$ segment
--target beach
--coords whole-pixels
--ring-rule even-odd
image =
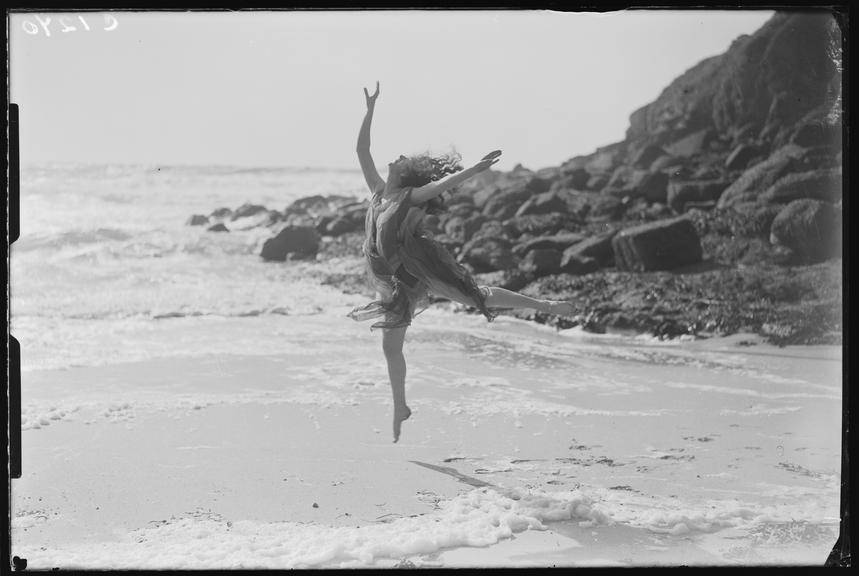
[[[504,317],[491,324],[478,317],[432,309],[424,313],[405,343],[410,372],[406,391],[414,413],[397,444],[392,443],[390,399],[378,336],[338,314],[230,320],[237,333],[280,340],[280,353],[205,355],[30,372],[23,378],[23,477],[13,483],[12,553],[28,559],[30,568],[309,568],[393,566],[515,566],[821,564],[838,535],[840,458],[840,358],[838,349],[781,349],[733,341],[669,344],[561,333]],[[174,333],[193,337],[197,330],[177,325]],[[210,318],[210,329],[225,328]]]
[[[504,315],[491,322],[449,303],[437,303],[417,317],[406,338],[407,398],[413,413],[398,444],[391,441],[392,404],[379,334],[345,316],[368,298],[322,280],[361,265],[354,260],[262,262],[258,252],[270,229],[234,220],[227,235],[185,225],[188,215],[247,202],[278,206],[314,194],[358,193],[363,187],[361,172],[243,169],[120,166],[49,166],[22,172],[22,238],[11,247],[11,331],[22,347],[22,476],[11,485],[11,554],[27,559],[29,568],[210,568],[491,567],[823,564],[839,533],[842,361],[840,346],[771,346],[752,333],[702,340],[560,330]]]

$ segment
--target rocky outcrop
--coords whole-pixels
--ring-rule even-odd
[[[267,212],[266,206],[246,203],[237,208],[231,215],[231,220],[236,220],[253,216],[263,212]]]
[[[209,219],[206,215],[194,214],[186,221],[186,225],[195,226],[200,226],[209,224]]]
[[[809,199],[792,201],[781,210],[772,222],[770,237],[771,242],[788,248],[796,255],[795,262],[804,264],[815,263],[839,255],[841,250],[841,212],[830,203]]]
[[[640,271],[667,270],[700,262],[702,258],[702,249],[696,230],[691,221],[685,218],[680,218],[643,225],[622,230],[612,240],[615,264],[619,270]]]
[[[552,191],[543,193],[532,196],[526,200],[521,205],[515,213],[516,216],[543,214],[547,214],[556,212],[561,213],[567,211],[567,204],[565,199],[558,192]]]
[[[714,207],[729,185],[728,180],[714,179],[704,180],[674,180],[669,183],[667,189],[667,203],[675,212],[680,213],[684,212],[688,206],[693,207],[700,207],[705,206]]]
[[[590,237],[580,242],[573,244],[564,251],[562,262],[562,267],[566,267],[564,262],[569,259],[575,259],[579,260],[590,259],[594,260],[599,266],[609,267],[614,265],[614,252],[612,246],[612,241],[618,230],[613,230],[606,233],[598,234]]]
[[[546,249],[550,249],[562,252],[571,246],[581,242],[586,237],[578,233],[562,233],[549,236],[542,236],[517,244],[514,248],[514,253],[520,257],[526,255],[533,250]]]
[[[794,144],[789,144],[775,151],[764,161],[756,164],[745,171],[720,196],[718,207],[723,208],[756,200],[759,195],[783,176],[798,170],[803,166],[802,161],[806,149]]]
[[[842,197],[842,186],[843,176],[840,168],[829,168],[789,174],[779,179],[759,196],[759,201],[767,203],[787,203],[800,199],[815,199],[832,202],[837,202]]]
[[[264,242],[260,255],[264,261],[284,261],[288,259],[304,259],[315,258],[320,246],[320,236],[314,227],[306,226],[287,226],[276,235]]]
[[[520,270],[534,277],[540,277],[559,273],[561,270],[561,263],[562,253],[556,249],[548,248],[539,248],[528,251],[519,265]]]
[[[588,312],[581,325],[596,331],[605,326],[642,329],[669,336],[742,330],[758,331],[774,342],[806,342],[825,337],[826,328],[810,328],[819,317],[823,327],[840,327],[838,318],[821,307],[837,301],[837,262],[816,262],[840,256],[842,172],[841,32],[833,16],[820,12],[778,13],[756,33],[738,38],[726,53],[706,59],[679,76],[655,100],[632,113],[624,140],[572,158],[559,166],[533,171],[519,165],[509,172],[484,171],[445,196],[446,210],[425,220],[426,230],[485,283],[546,297],[582,299]],[[312,196],[297,200],[264,226],[311,229],[326,239],[318,249],[324,254],[359,254],[366,202],[332,196]],[[225,221],[235,214],[227,207],[210,214],[209,222]],[[699,263],[677,275],[663,272]],[[807,271],[815,265],[826,274]]]
[[[460,261],[468,265],[476,272],[486,272],[509,269],[516,266],[516,262],[513,256],[511,243],[503,237],[486,234],[477,236],[462,246],[460,254]]]

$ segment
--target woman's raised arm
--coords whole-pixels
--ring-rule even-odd
[[[364,92],[366,100],[367,110],[359,132],[356,150],[363,173],[368,186],[373,193],[379,188],[385,186],[385,182],[381,177],[378,172],[370,152],[370,133],[373,114],[375,106],[375,102],[379,95],[379,84],[377,80],[375,93],[371,96],[365,87]]]
[[[414,204],[421,204],[438,196],[444,192],[456,186],[477,174],[487,169],[499,161],[502,152],[499,149],[488,154],[479,162],[471,167],[451,175],[441,180],[413,189],[411,195],[411,199]]]

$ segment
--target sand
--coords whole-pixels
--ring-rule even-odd
[[[12,482],[12,553],[28,559],[30,568],[245,568],[543,566],[822,564],[838,534],[840,462],[841,358],[837,347],[773,348],[747,337],[679,344],[565,333],[507,318],[488,324],[480,318],[433,308],[422,315],[407,337],[408,399],[414,413],[397,445],[392,443],[390,397],[378,335],[337,315],[226,320],[215,328],[280,338],[283,352],[237,346],[236,353],[200,354],[52,370],[29,370],[23,376],[23,477]],[[200,332],[192,320],[175,320],[175,338]]]

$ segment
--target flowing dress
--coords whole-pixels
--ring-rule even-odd
[[[395,198],[383,201],[381,193],[374,193],[365,218],[365,239],[363,247],[369,281],[379,295],[379,299],[350,311],[349,316],[357,321],[379,318],[384,319],[373,324],[371,328],[393,329],[410,325],[412,318],[429,306],[429,294],[477,307],[491,321],[495,315],[487,309],[485,302],[488,293],[479,287],[467,269],[463,266],[423,228],[422,222],[427,210],[424,204],[416,205],[411,202],[412,188],[406,188]]]

